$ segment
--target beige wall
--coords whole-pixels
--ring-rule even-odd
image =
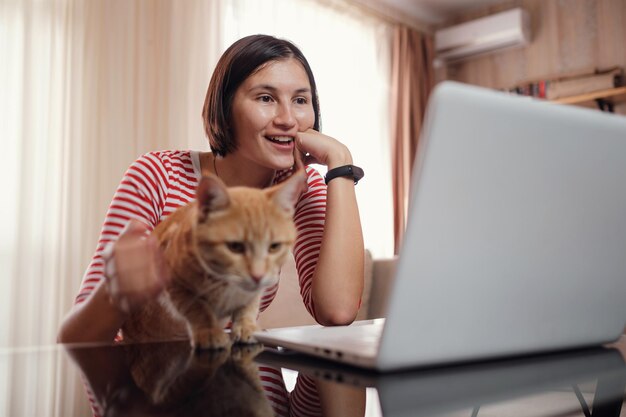
[[[493,53],[450,65],[438,71],[438,79],[450,79],[473,84],[496,88],[508,88],[525,81],[550,77],[555,75],[596,68],[603,68],[618,65],[626,68],[626,0],[514,0],[464,15],[444,25],[446,26],[519,6],[529,11],[532,24],[532,39],[531,44],[523,48]],[[616,110],[626,115],[626,103],[621,103]]]

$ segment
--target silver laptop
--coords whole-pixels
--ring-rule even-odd
[[[414,169],[407,229],[385,319],[343,327],[310,326],[263,331],[256,335],[261,342],[381,371],[473,361],[598,345],[618,338],[626,323],[626,117],[519,97],[453,82],[443,82],[434,90],[429,104]]]

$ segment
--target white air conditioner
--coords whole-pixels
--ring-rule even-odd
[[[435,34],[435,47],[438,59],[449,61],[456,60],[507,48],[526,45],[530,39],[530,21],[528,12],[520,8],[510,10],[439,30]]]

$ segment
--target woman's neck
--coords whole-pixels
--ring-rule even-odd
[[[217,176],[229,187],[240,186],[244,186],[256,188],[266,188],[272,184],[275,176],[275,171],[269,168],[257,165],[250,161],[233,154],[230,154],[225,157],[220,157],[208,152],[203,154],[201,161],[203,175],[211,173]]]

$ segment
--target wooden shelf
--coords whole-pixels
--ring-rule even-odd
[[[565,104],[583,104],[592,102],[595,100],[600,99],[616,101],[622,101],[626,100],[626,86],[603,90],[588,93],[575,96],[565,97],[553,100],[552,101],[556,103]]]

